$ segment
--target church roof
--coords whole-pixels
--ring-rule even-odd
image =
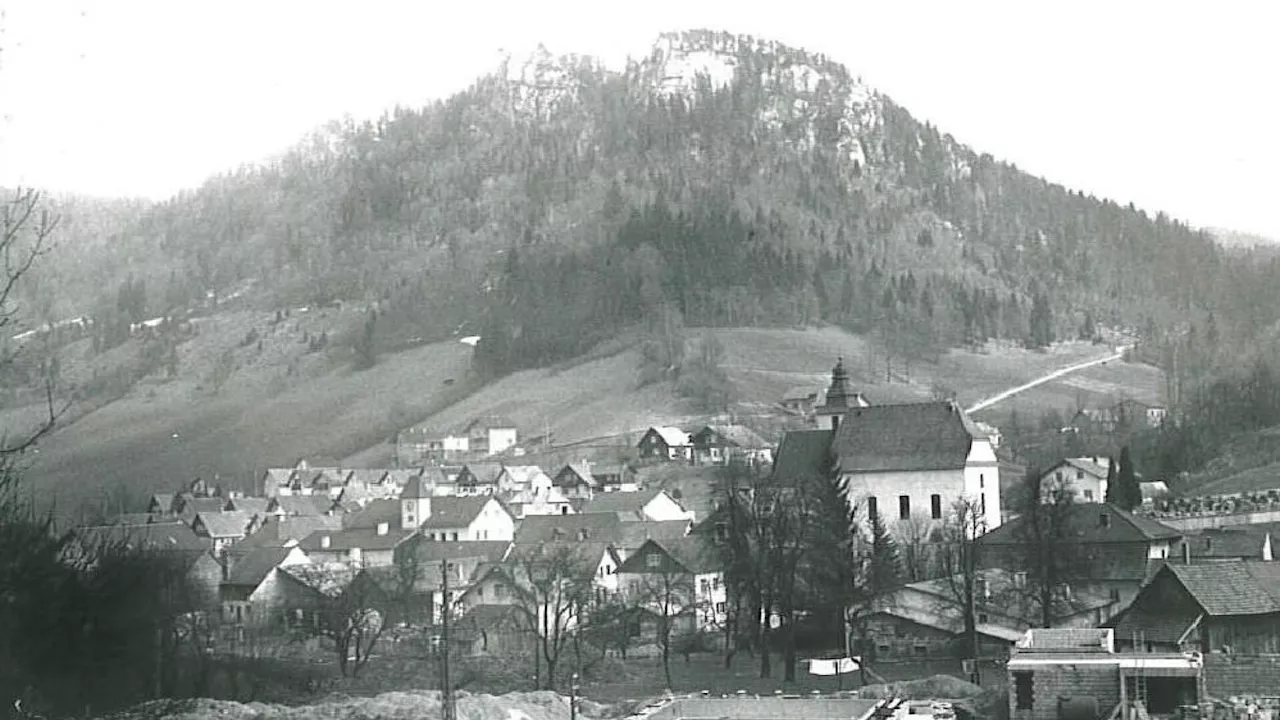
[[[841,472],[879,472],[964,469],[974,438],[985,439],[960,408],[951,401],[929,402],[852,408],[844,416],[835,434],[832,445]]]

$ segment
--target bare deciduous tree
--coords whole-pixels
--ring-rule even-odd
[[[594,567],[586,570],[577,549],[568,543],[547,543],[536,547],[522,548],[513,556],[509,571],[525,627],[535,641],[535,677],[538,688],[555,689],[556,671],[565,651],[569,649],[592,594],[591,589]]]

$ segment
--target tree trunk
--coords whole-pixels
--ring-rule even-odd
[[[796,679],[796,667],[797,663],[795,635],[795,614],[793,610],[787,609],[784,614],[785,627],[784,632],[784,681],[793,683]]]
[[[759,628],[760,650],[761,655],[760,678],[767,678],[771,677],[772,667],[771,668],[770,635],[770,613],[771,609],[768,603],[762,604],[763,614]]]

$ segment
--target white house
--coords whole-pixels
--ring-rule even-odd
[[[942,523],[952,517],[957,501],[967,500],[983,526],[972,530],[991,530],[1001,524],[999,464],[989,436],[979,430],[960,407],[949,400],[918,403],[862,406],[856,402],[841,415],[823,414],[827,429],[786,432],[777,454],[774,473],[783,479],[834,473],[845,482],[850,503],[864,504],[863,518],[877,513],[890,522]],[[837,363],[826,408],[834,398],[848,397],[843,367]]]
[[[299,546],[259,548],[237,561],[230,569],[220,588],[223,619],[230,624],[254,627],[266,626],[285,609],[284,593],[279,586],[277,572],[279,568],[310,563],[310,559]]]
[[[617,514],[622,520],[650,520],[657,521],[680,520],[694,520],[693,513],[686,510],[663,489],[651,489],[646,491],[602,493],[595,495],[580,508],[579,512],[583,514],[594,513],[606,513]]]
[[[499,493],[512,493],[524,490],[545,490],[551,488],[552,480],[538,465],[504,465],[497,481]]]
[[[690,434],[678,428],[669,426],[649,427],[637,445],[641,457],[647,459],[680,460],[691,461],[693,449]]]
[[[1080,457],[1064,459],[1047,470],[1041,477],[1041,487],[1042,501],[1049,501],[1055,492],[1061,489],[1070,492],[1076,502],[1101,502],[1105,499],[1108,487],[1108,476],[1111,465],[1110,457]]]
[[[416,522],[416,528],[428,539],[443,541],[510,541],[514,536],[514,519],[498,500],[491,496],[408,498],[402,497],[402,518]]]
[[[507,418],[499,416],[487,416],[474,420],[466,426],[462,434],[466,435],[469,439],[469,445],[472,452],[493,455],[503,452],[517,444],[518,438],[518,430],[513,422]]]
[[[519,490],[508,495],[503,499],[516,515],[519,520],[531,516],[548,515],[568,515],[576,512],[570,499],[557,487],[548,487]]]
[[[655,615],[669,613],[675,616],[674,632],[709,631],[722,628],[727,618],[727,596],[722,565],[703,537],[691,535],[679,538],[646,541],[617,567],[618,583],[621,592],[639,607]]]

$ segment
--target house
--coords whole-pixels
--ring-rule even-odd
[[[289,628],[318,627],[323,621],[322,612],[351,589],[362,568],[343,563],[317,564],[312,563],[281,566],[277,572],[281,591],[282,621]],[[376,609],[383,597],[374,596],[353,598],[369,603],[367,609]]]
[[[774,477],[787,482],[836,474],[845,485],[850,503],[864,505],[863,518],[880,512],[889,523],[908,522],[937,527],[948,520],[957,501],[969,501],[986,529],[1001,525],[999,462],[988,438],[975,428],[965,412],[951,401],[861,406],[854,402],[844,415],[822,415],[825,429],[785,432],[773,468]],[[843,368],[837,363],[826,408],[834,402],[849,403]]]
[[[72,556],[91,557],[99,551],[110,549],[136,550],[154,553],[175,563],[175,568],[181,571],[186,581],[186,590],[191,594],[188,598],[195,607],[216,609],[218,600],[218,587],[222,577],[222,567],[212,553],[213,543],[209,538],[199,536],[185,523],[170,521],[136,525],[87,526],[76,528],[70,532],[68,551]]]
[[[843,366],[842,358],[838,358],[837,363],[832,372],[832,381],[825,395],[823,403],[815,407],[814,413],[817,426],[820,430],[836,430],[843,417],[853,409],[869,407],[871,405],[862,394],[852,391],[849,386],[847,373]]]
[[[266,498],[235,496],[227,499],[222,510],[229,512],[239,512],[248,513],[254,515],[266,515],[270,500]]]
[[[528,631],[529,622],[524,609],[518,605],[507,603],[472,604],[461,610],[455,624],[455,642],[462,647],[462,652],[471,655],[497,655],[509,657],[526,655],[535,649],[533,635]]]
[[[613,463],[609,464],[602,463],[598,464],[589,464],[589,469],[602,492],[631,492],[636,490],[637,486],[634,471],[626,465],[621,463]]]
[[[581,514],[600,513],[612,513],[624,520],[693,520],[692,513],[687,511],[664,490],[658,489],[639,492],[618,492],[597,494],[583,504],[579,510]]]
[[[244,539],[230,546],[224,558],[225,562],[231,562],[259,548],[268,547],[282,548],[296,544],[313,533],[320,530],[335,532],[342,530],[343,517],[338,515],[324,516],[273,516],[269,515],[263,521],[260,527]]]
[[[284,620],[285,598],[279,583],[278,569],[311,562],[299,547],[263,547],[255,550],[237,561],[221,584],[220,591],[224,621],[233,625],[251,628],[263,628]]]
[[[722,565],[712,546],[700,536],[688,536],[677,539],[648,540],[617,567],[619,591],[633,603],[651,614],[660,616],[666,608],[678,608],[673,620],[675,633],[706,631],[722,628],[727,618],[727,598]],[[645,627],[653,627],[653,621],[642,621],[642,634]]]
[[[225,504],[225,499],[214,497],[198,497],[181,493],[174,500],[174,513],[186,522],[190,523],[194,521],[196,516],[201,513],[217,513],[222,511]]]
[[[1111,458],[1101,457],[1078,457],[1064,459],[1052,466],[1041,475],[1042,502],[1052,502],[1054,493],[1060,490],[1069,491],[1075,501],[1092,503],[1105,501],[1109,475],[1112,463]]]
[[[429,495],[435,497],[444,497],[458,495],[457,479],[463,474],[464,466],[458,465],[434,465],[424,467],[417,476]]]
[[[490,567],[501,563],[507,557],[512,543],[504,541],[433,541],[417,533],[397,548],[394,566],[369,569],[374,578],[380,573],[386,577],[382,584],[403,583],[406,568],[411,568],[415,578],[414,594],[422,599],[419,618],[429,622],[439,622],[439,610],[443,605],[443,572],[449,572],[450,593],[456,606],[463,592],[473,585]]]
[[[444,462],[465,456],[470,453],[470,438],[464,433],[456,433],[440,432],[426,427],[418,426],[401,431],[396,437],[396,463],[402,468],[414,467],[436,462]]]
[[[1119,612],[1133,600],[1144,581],[1168,558],[1181,540],[1182,533],[1149,518],[1127,512],[1110,503],[1073,503],[1068,507],[1055,543],[1059,553],[1074,559],[1071,586],[1074,590],[1101,593],[1115,600],[1114,612]],[[1028,519],[1023,515],[978,538],[979,561],[983,568],[1002,568],[1012,571],[1024,569],[1026,563],[1027,545],[1031,532]]]
[[[503,452],[515,446],[518,440],[518,430],[514,423],[508,418],[502,416],[492,415],[475,419],[465,427],[462,434],[468,438],[470,450],[475,453],[486,455],[495,455]]]
[[[171,493],[158,493],[151,496],[148,503],[146,511],[149,514],[162,516],[176,514],[176,510],[174,506],[175,495]]]
[[[504,493],[514,493],[526,490],[540,490],[549,489],[552,485],[552,479],[537,465],[528,465],[522,466],[504,465],[498,479],[498,491]]]
[[[640,458],[645,459],[678,460],[692,461],[692,448],[689,434],[678,428],[669,426],[660,427],[650,427],[641,438],[637,446]]]
[[[772,450],[767,442],[754,431],[743,425],[707,425],[691,436],[694,463],[702,465],[727,465],[734,458],[750,463],[761,463],[768,464],[772,462]]]
[[[403,528],[401,521],[401,501],[397,499],[377,499],[371,501],[361,509],[345,514],[340,517],[342,529],[365,529],[376,528],[380,525],[386,523],[390,527]]]
[[[956,649],[964,640],[963,598],[963,577],[956,576],[908,584],[877,600],[859,622],[859,642],[865,646],[862,653],[878,660],[953,657]],[[1034,597],[1036,588],[1028,586],[1025,572],[1012,573],[1001,570],[982,570],[975,579],[976,618],[980,657],[1003,659],[1028,628],[1040,625],[1042,618]],[[1110,616],[1111,599],[1105,596],[1078,594],[1070,599],[1056,598],[1055,625],[1061,627],[1094,627]]]
[[[592,473],[589,465],[584,462],[567,464],[553,477],[553,486],[559,489],[569,500],[585,500],[590,498],[595,491],[599,489],[599,484]]]
[[[497,493],[500,477],[503,471],[503,466],[498,463],[467,463],[457,477],[456,482],[458,495],[493,495]]]
[[[518,520],[531,516],[538,515],[564,515],[576,512],[570,499],[557,487],[519,490],[502,498],[504,503]]]
[[[1109,623],[1122,647],[1169,652],[1188,651],[1253,655],[1280,653],[1280,563],[1260,560],[1187,564],[1170,562],[1161,567],[1140,591],[1129,606]]]
[[[1237,525],[1218,528],[1207,528],[1194,533],[1187,533],[1170,553],[1171,561],[1179,561],[1186,564],[1246,560],[1260,560],[1271,561],[1275,555],[1275,544],[1280,538],[1280,523],[1251,525]]]
[[[1158,715],[1174,717],[1182,706],[1198,704],[1202,698],[1204,663],[1200,654],[1117,652],[1112,631],[1105,629],[1030,629],[1017,643],[1005,666],[1008,677],[1010,720],[1058,720],[1076,717],[1105,717],[1132,720]]]
[[[320,495],[303,495],[295,494],[274,496],[269,502],[266,510],[267,514],[278,516],[316,516],[328,514],[333,511],[333,499],[327,493]]]
[[[396,548],[414,534],[414,530],[395,527],[390,522],[384,522],[372,528],[346,529],[338,531],[319,530],[304,538],[298,545],[314,563],[321,564],[347,563],[359,566],[384,566],[393,564]]]
[[[791,388],[783,394],[780,404],[788,412],[807,417],[813,414],[815,408],[824,401],[823,390],[820,386],[800,386]]]
[[[441,497],[428,499],[426,507],[418,507],[420,522],[418,526],[421,533],[429,539],[463,541],[510,541],[514,537],[515,519],[498,500],[491,496],[470,496],[466,497]]]
[[[257,530],[263,519],[259,516],[242,512],[217,512],[207,513],[201,512],[196,515],[192,523],[192,530],[198,536],[211,538],[213,554],[219,558],[228,546],[243,539]]]

